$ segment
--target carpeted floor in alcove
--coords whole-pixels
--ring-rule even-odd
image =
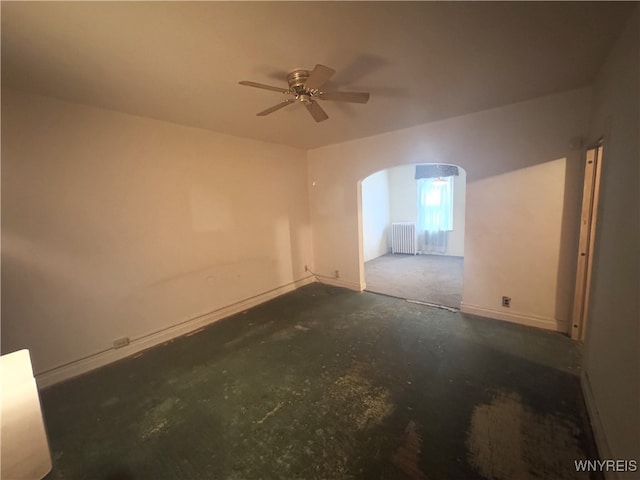
[[[373,292],[455,308],[459,308],[462,298],[463,276],[463,257],[439,255],[417,255],[387,254],[366,262],[365,267],[366,290]]]

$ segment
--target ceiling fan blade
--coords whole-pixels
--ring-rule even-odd
[[[321,64],[317,64],[312,71],[309,76],[305,84],[305,88],[310,89],[318,89],[323,85],[335,74],[335,70]]]
[[[320,94],[317,98],[324,100],[338,101],[354,103],[359,103],[363,104],[368,102],[370,94],[366,92],[325,92]]]
[[[289,105],[295,102],[297,100],[293,98],[282,102],[256,114],[258,116],[265,116],[276,111]]]
[[[310,102],[305,102],[305,106],[316,122],[320,122],[325,120],[329,118],[327,114],[317,102],[313,100],[308,101]]]
[[[254,82],[250,81],[240,81],[239,84],[268,90],[275,91],[285,94],[291,92],[287,89],[283,89],[285,88],[271,86]]]

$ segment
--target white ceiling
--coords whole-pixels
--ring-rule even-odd
[[[121,2],[2,2],[2,82],[5,86],[120,111],[251,138],[305,148],[313,148],[494,107],[590,84],[636,3],[602,2]],[[254,114],[283,100],[283,94],[237,85],[240,79],[286,87],[286,73],[298,67],[310,69],[318,62],[338,70],[325,89],[372,92],[368,105],[321,102],[330,119],[316,124],[302,105],[296,104],[262,118]]]

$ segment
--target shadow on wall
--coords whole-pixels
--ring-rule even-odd
[[[559,259],[556,280],[558,287],[556,291],[556,301],[555,318],[559,321],[567,320],[565,333],[571,334],[572,313],[576,275],[580,223],[581,197],[584,181],[584,157],[576,155],[575,161],[565,161],[564,190],[560,237]]]
[[[575,268],[576,212],[575,196],[569,189],[574,188],[575,178],[568,179],[567,158],[561,158],[556,160],[469,183],[468,188],[467,228],[468,228],[464,302],[468,307],[484,310],[476,313],[514,315],[527,317],[538,326],[566,332],[571,302],[573,272]],[[508,309],[497,305],[502,296],[512,297],[511,305]],[[495,306],[483,307],[484,299],[493,299]]]

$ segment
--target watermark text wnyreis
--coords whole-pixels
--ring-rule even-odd
[[[577,472],[634,472],[638,471],[638,462],[635,460],[616,460],[610,459],[608,460],[574,460],[575,466]]]

